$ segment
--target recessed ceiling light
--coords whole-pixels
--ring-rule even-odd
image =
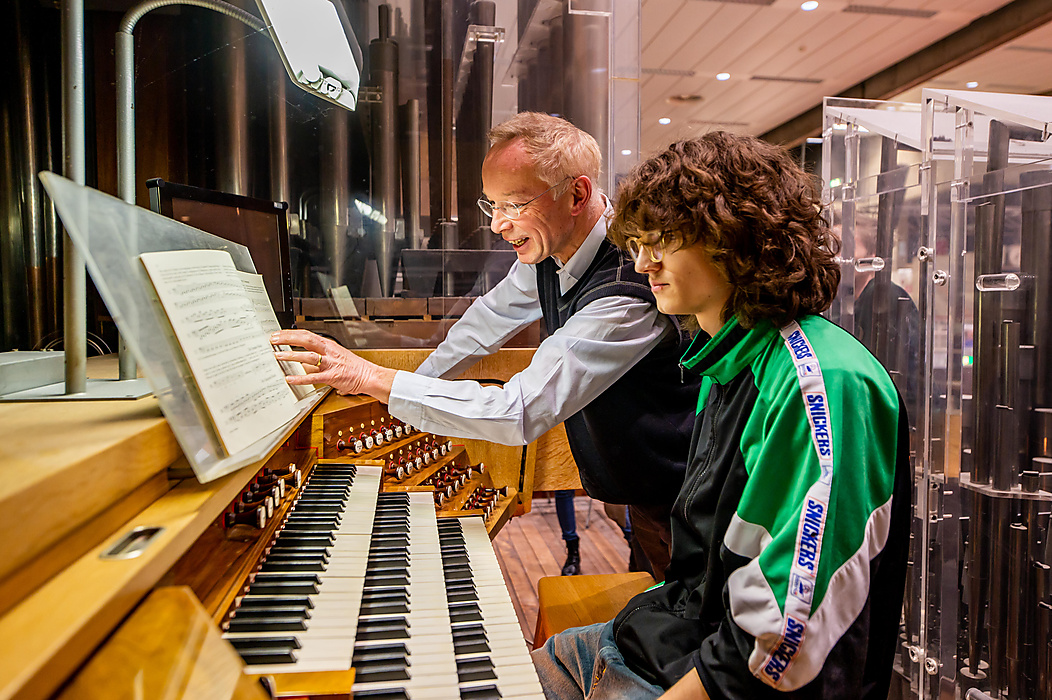
[[[800,5],[800,9],[804,11],[811,11],[818,8],[819,3],[815,0],[807,0]]]
[[[972,89],[977,88],[979,84],[977,81],[970,81],[965,84],[967,88]]]
[[[632,154],[632,150],[630,149],[622,149],[621,151],[621,155],[626,156],[628,156]]]
[[[721,72],[715,76],[717,80],[721,81],[725,81],[730,79],[731,75],[726,72]]]
[[[671,119],[667,117],[663,117],[658,119],[658,123],[663,125],[667,125],[671,123]]]

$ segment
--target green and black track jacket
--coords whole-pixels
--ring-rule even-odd
[[[682,367],[703,377],[686,476],[672,513],[672,559],[663,585],[635,597],[613,621],[616,642],[630,668],[666,689],[695,667],[711,698],[886,698],[900,621],[910,525],[910,485],[907,418],[891,378],[873,356],[851,335],[822,317],[807,316],[779,331],[767,322],[747,330],[732,319],[708,342],[700,335],[684,356]]]

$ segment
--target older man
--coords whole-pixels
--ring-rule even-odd
[[[657,577],[661,578],[669,559],[669,510],[683,479],[698,388],[697,379],[684,379],[677,366],[681,337],[673,321],[658,311],[646,277],[634,271],[630,259],[605,239],[610,203],[596,186],[602,158],[594,138],[562,119],[538,113],[522,113],[490,131],[491,147],[482,167],[483,197],[478,203],[492,219],[491,229],[511,244],[518,257],[505,279],[472,305],[415,373],[397,372],[362,360],[337,344],[304,331],[280,331],[271,342],[302,346],[304,351],[278,353],[278,358],[302,361],[312,374],[288,379],[291,384],[326,382],[342,393],[366,393],[387,403],[391,414],[424,430],[509,444],[527,444],[562,421],[587,494],[602,501],[630,505],[633,527]],[[541,317],[547,331],[529,366],[500,388],[471,381],[449,381]]]

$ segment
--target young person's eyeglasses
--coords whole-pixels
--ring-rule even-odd
[[[495,212],[500,212],[505,218],[513,220],[520,217],[525,207],[559,186],[569,179],[573,179],[573,176],[567,176],[540,194],[526,202],[520,203],[515,203],[507,201],[498,203],[493,202],[482,196],[477,202],[479,207],[486,216],[493,217]]]
[[[666,252],[671,252],[677,248],[679,239],[677,233],[673,231],[651,232],[642,236],[628,238],[625,243],[629,253],[634,260],[639,262],[643,251],[646,250],[650,260],[655,263],[662,261]]]

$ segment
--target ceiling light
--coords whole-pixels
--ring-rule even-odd
[[[979,84],[977,81],[970,81],[965,84],[967,88],[972,89],[977,88]]]
[[[663,118],[659,118],[658,123],[663,125],[667,125],[671,123],[671,119],[667,117],[661,117]]]
[[[807,0],[800,5],[800,9],[804,11],[811,11],[818,8],[819,3],[815,0]]]
[[[730,79],[731,75],[726,72],[721,72],[715,76],[717,80],[721,81],[725,81]]]
[[[628,156],[632,154],[632,150],[630,149],[622,149],[621,151],[621,155],[626,156]]]

